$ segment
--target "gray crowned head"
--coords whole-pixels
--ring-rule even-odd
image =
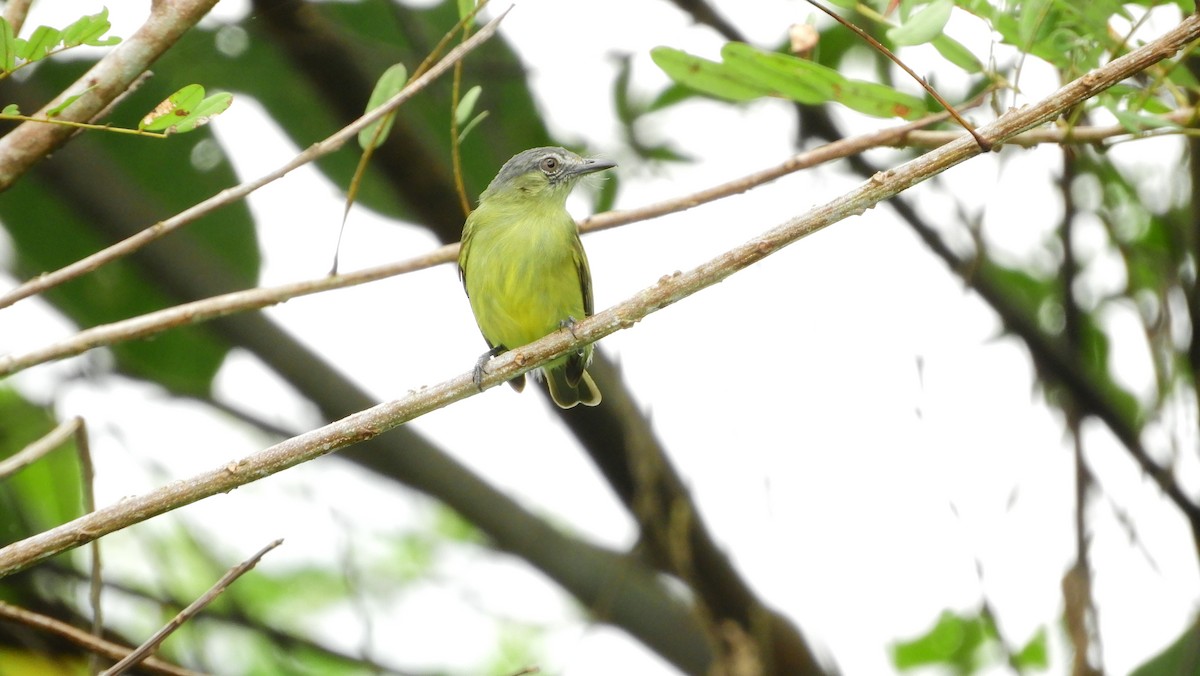
[[[506,162],[483,194],[482,199],[498,196],[507,199],[547,198],[551,195],[563,202],[579,178],[592,173],[615,167],[617,163],[607,160],[584,158],[562,147],[541,147],[523,151]]]

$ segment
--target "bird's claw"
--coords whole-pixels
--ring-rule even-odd
[[[570,332],[573,338],[578,338],[574,331],[574,327],[578,322],[574,317],[568,316],[567,318],[559,322],[560,329],[565,328]]]

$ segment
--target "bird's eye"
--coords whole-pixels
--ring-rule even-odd
[[[559,168],[559,160],[552,156],[543,158],[540,164],[542,170],[547,173],[553,173]]]

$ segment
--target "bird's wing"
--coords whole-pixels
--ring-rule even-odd
[[[594,303],[592,290],[590,269],[586,254],[581,243],[577,241],[577,245],[574,249],[575,255],[575,263],[580,284],[581,293],[583,298],[584,312],[585,317],[591,316],[594,312]]]
[[[469,298],[469,292],[466,285],[466,273],[465,269],[470,252],[470,244],[474,230],[471,226],[471,217],[474,213],[467,216],[467,223],[464,229],[460,244],[460,251],[458,259],[458,268],[460,279]]]

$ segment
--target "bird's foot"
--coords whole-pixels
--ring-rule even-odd
[[[477,361],[473,369],[472,380],[479,390],[482,391],[482,381],[485,371],[485,366],[490,359],[502,353],[506,349],[502,346],[496,346],[481,356]]]
[[[560,329],[566,328],[570,332],[573,338],[577,338],[574,329],[575,325],[579,322],[573,317],[569,316],[567,318],[559,322]]]

